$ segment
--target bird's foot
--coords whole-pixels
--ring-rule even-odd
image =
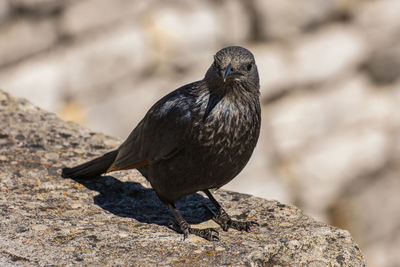
[[[218,241],[219,239],[219,233],[216,229],[212,228],[207,228],[203,229],[193,228],[190,227],[186,229],[188,231],[184,231],[184,239],[186,239],[190,233],[205,239],[209,241]]]
[[[219,215],[215,215],[213,211],[208,207],[205,205],[203,205],[206,209],[211,215],[213,220],[218,224],[219,224],[224,231],[227,231],[230,227],[239,231],[244,231],[248,232],[253,226],[257,226],[259,225],[257,222],[253,221],[242,221],[232,220],[229,216],[225,211],[225,210],[221,208],[220,213]]]
[[[199,229],[197,228],[192,228],[187,224],[185,224],[180,227],[176,225],[172,222],[170,222],[169,225],[170,228],[178,232],[180,232],[184,234],[184,240],[191,234],[198,236],[205,239],[209,241],[218,241],[219,239],[219,233],[216,229],[212,228]]]
[[[256,221],[241,221],[231,220],[230,225],[230,227],[239,231],[244,231],[248,232],[250,231],[252,227],[256,226],[260,226],[259,225]]]

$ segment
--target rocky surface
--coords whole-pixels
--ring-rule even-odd
[[[136,266],[163,265],[204,265],[289,266],[365,266],[363,256],[348,232],[316,221],[294,206],[224,190],[217,191],[216,195],[228,212],[236,218],[257,220],[260,225],[249,233],[242,233],[231,230],[227,232],[220,231],[220,242],[210,242],[191,236],[186,240],[182,240],[182,235],[166,227],[173,218],[167,208],[162,205],[143,177],[135,171],[119,172],[91,181],[76,181],[59,177],[62,165],[73,165],[118,146],[119,140],[91,131],[76,124],[60,120],[56,115],[42,110],[22,99],[14,98],[0,90],[0,262],[1,266],[38,265],[132,265]],[[217,226],[210,219],[201,205],[211,203],[202,195],[196,194],[187,197],[177,204],[183,215],[188,221],[198,227]]]
[[[263,121],[261,137],[254,155],[243,172],[225,188],[296,205],[307,213],[327,223],[349,230],[365,254],[369,266],[400,266],[400,254],[392,251],[400,245],[400,224],[395,207],[400,207],[400,187],[395,185],[399,183],[400,141],[400,22],[399,18],[400,0],[212,0],[196,1],[174,0],[113,0],[0,0],[0,87],[14,95],[22,96],[43,108],[85,125],[90,129],[125,138],[152,104],[168,92],[186,83],[201,79],[212,60],[212,55],[222,47],[233,44],[245,46],[254,52],[260,72],[261,82]]]

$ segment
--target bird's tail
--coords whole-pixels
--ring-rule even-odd
[[[67,178],[90,179],[105,173],[114,161],[118,153],[118,149],[113,151],[109,152],[100,157],[94,159],[88,162],[82,164],[75,167],[69,168],[62,168],[62,177]]]

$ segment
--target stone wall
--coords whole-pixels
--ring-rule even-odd
[[[42,107],[56,112],[63,117],[116,136],[125,137],[153,103],[164,94],[181,85],[202,78],[212,59],[212,55],[222,47],[233,44],[246,46],[255,54],[261,77],[263,110],[263,122],[261,138],[253,158],[242,174],[226,187],[265,197],[293,203],[320,219],[350,230],[365,252],[369,266],[391,266],[400,264],[397,248],[400,244],[400,180],[399,176],[400,144],[400,50],[398,45],[400,38],[399,1],[395,0],[267,0],[162,1],[104,0],[1,0],[0,5],[0,88],[19,96],[23,96]]]

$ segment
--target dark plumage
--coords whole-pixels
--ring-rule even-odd
[[[202,80],[181,87],[162,98],[151,108],[125,141],[119,148],[91,161],[73,168],[63,168],[63,177],[80,178],[93,178],[105,172],[137,168],[151,184],[162,202],[170,208],[185,237],[190,233],[203,237],[209,240],[218,239],[218,233],[213,229],[192,229],[181,216],[174,204],[178,199],[198,191],[204,191],[216,207],[219,213],[212,218],[226,230],[230,227],[248,231],[253,222],[239,222],[231,220],[227,214],[210,193],[209,189],[221,187],[234,178],[246,165],[258,140],[260,128],[259,77],[253,54],[245,48],[234,46],[222,49],[215,55],[213,63]]]

